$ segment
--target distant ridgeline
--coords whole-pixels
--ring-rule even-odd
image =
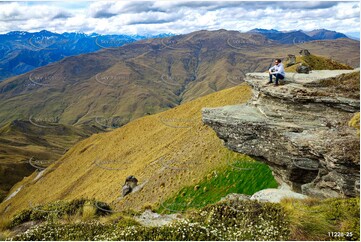
[[[256,33],[261,34],[268,38],[276,41],[283,44],[291,44],[307,42],[317,40],[329,40],[343,38],[349,38],[345,34],[334,31],[323,29],[318,29],[310,31],[294,30],[296,31],[280,31],[272,29],[271,30],[263,29],[256,28],[249,31],[249,33]]]

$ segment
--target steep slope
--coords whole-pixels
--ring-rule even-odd
[[[0,204],[1,216],[9,216],[27,207],[60,199],[66,200],[83,197],[93,198],[110,203],[114,207],[119,210],[138,209],[147,204],[158,204],[177,192],[184,186],[195,184],[218,167],[224,167],[231,161],[227,160],[231,152],[227,150],[217,138],[211,129],[202,124],[200,111],[203,106],[217,106],[228,105],[246,102],[250,97],[250,87],[242,85],[215,93],[195,100],[158,114],[144,117],[133,121],[122,127],[107,133],[97,134],[77,144],[56,162],[41,173],[35,173],[12,188],[12,198]],[[140,191],[129,195],[117,202],[122,184],[128,175],[135,175],[144,188]],[[233,156],[238,157],[234,152]]]
[[[330,57],[355,67],[359,65],[359,41],[344,39],[328,41],[319,41],[293,45],[283,45],[267,39],[260,34],[241,33],[234,31],[218,30],[220,31],[202,31],[167,38],[146,40],[125,45],[117,49],[106,49],[95,53],[66,58],[59,62],[37,69],[26,74],[3,81],[0,85],[0,124],[17,119],[28,119],[30,115],[40,119],[52,118],[57,119],[59,123],[76,125],[84,123],[98,125],[94,120],[98,117],[109,119],[114,117],[119,121],[118,126],[145,115],[160,112],[205,95],[230,87],[237,85],[243,81],[246,72],[265,71],[275,57],[286,57],[284,53],[295,54],[302,48],[306,48],[316,55]]]
[[[61,157],[66,151],[69,148],[79,141],[88,137],[92,134],[102,131],[95,127],[75,127],[58,124],[53,124],[42,122],[36,122],[35,120],[23,121],[14,120],[0,128],[0,201],[2,201],[6,194],[14,184],[20,181],[25,177],[44,166],[48,165]]]
[[[218,108],[208,108],[203,110],[203,121],[214,129],[220,139],[224,140],[225,144],[229,149],[261,159],[270,166],[278,180],[289,185],[294,190],[311,196],[324,198],[335,197],[358,197],[360,190],[360,139],[356,129],[347,125],[360,108],[360,85],[359,87],[360,73],[348,70],[326,71],[314,71],[309,74],[295,74],[290,82],[286,79],[285,84],[278,87],[267,85],[268,77],[267,73],[253,73],[247,74],[247,81],[253,88],[253,98],[245,105],[229,106]]]

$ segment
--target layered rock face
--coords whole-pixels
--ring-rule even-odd
[[[359,153],[359,136],[354,128],[347,126],[348,122],[353,116],[355,112],[359,112],[360,103],[358,98],[349,98],[348,94],[338,92],[332,85],[340,78],[340,74],[349,73],[353,71],[340,70],[336,71],[313,71],[308,74],[296,74],[290,73],[281,86],[267,85],[268,79],[268,73],[253,73],[247,74],[246,81],[253,89],[253,97],[247,104],[203,109],[203,122],[214,129],[219,138],[223,140],[228,148],[234,151],[249,155],[268,164],[278,182],[288,184],[294,191],[315,197],[351,197],[359,195],[360,164]]]

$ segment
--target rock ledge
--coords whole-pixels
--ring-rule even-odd
[[[253,88],[253,97],[247,104],[214,108],[206,108],[202,110],[204,123],[212,127],[228,148],[234,151],[249,155],[268,164],[278,182],[287,184],[295,191],[311,196],[323,198],[330,197],[350,197],[359,196],[359,181],[360,177],[359,164],[359,137],[355,129],[347,126],[348,122],[360,108],[360,103],[358,99],[349,98],[341,93],[337,93],[331,88],[324,84],[327,80],[352,71],[348,70],[339,70],[335,71],[313,71],[309,74],[298,74],[289,73],[283,84],[277,87],[273,85],[265,85],[268,81],[268,73],[248,73],[245,80]]]

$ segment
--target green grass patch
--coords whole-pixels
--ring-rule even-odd
[[[209,204],[215,203],[228,194],[233,193],[237,193],[251,195],[260,190],[268,188],[276,188],[278,185],[274,178],[270,169],[266,164],[256,161],[246,156],[241,156],[241,158],[233,156],[227,156],[227,165],[221,170],[214,171],[205,177],[197,184],[193,186],[185,187],[178,192],[175,196],[170,198],[163,202],[157,210],[158,212],[169,213],[184,211],[190,208],[201,208]]]

